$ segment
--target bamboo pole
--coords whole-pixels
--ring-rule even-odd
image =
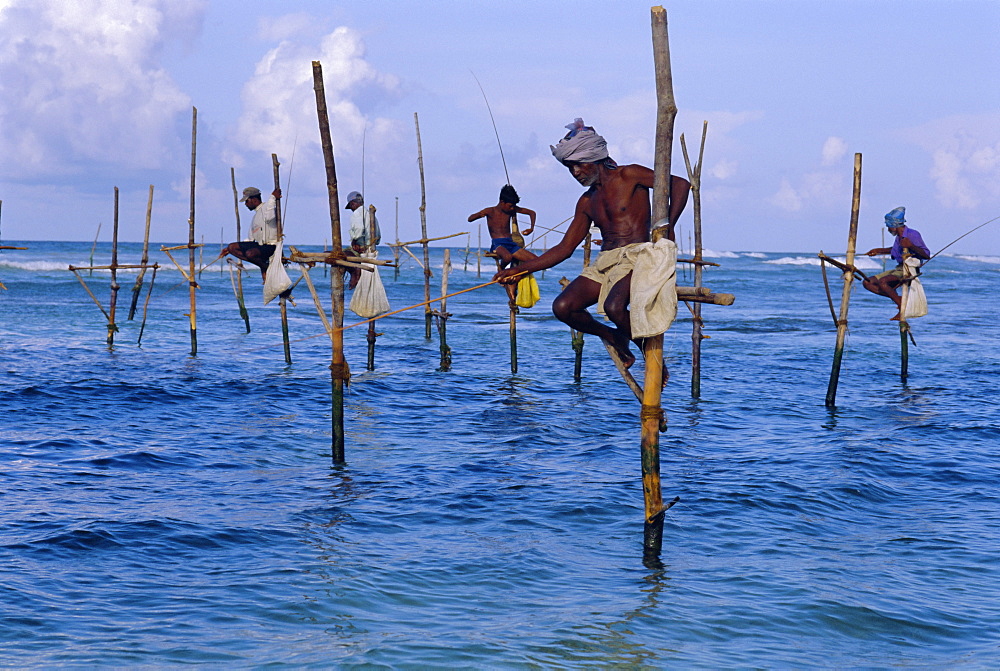
[[[696,289],[702,287],[703,261],[701,206],[701,178],[705,143],[708,124],[707,119],[704,123],[697,163],[692,168],[683,133],[680,138],[693,200],[694,234],[694,283]],[[701,303],[695,303],[691,310],[693,318],[692,327],[691,398],[700,398],[701,344],[703,337],[703,323],[701,315]]]
[[[132,296],[128,316],[129,321],[133,320],[137,305],[144,281],[144,277],[149,258],[148,253],[150,228],[151,224],[151,213],[153,200],[154,186],[150,185],[147,205],[144,238],[142,255],[140,263],[141,267],[133,287]]]
[[[585,341],[584,334],[571,328],[571,343],[575,354],[574,367],[574,381],[578,383],[582,381],[582,365],[583,353]],[[583,268],[586,269],[590,264],[591,256],[592,236],[589,229],[584,241]]]
[[[93,260],[102,224],[103,223],[99,223],[92,246],[89,258],[89,265],[93,268]],[[92,268],[88,276],[92,276],[93,272]]]
[[[448,291],[448,277],[451,269],[450,248],[445,248],[443,252],[443,260],[440,307],[436,312],[438,329],[440,341],[440,364],[439,371],[446,372],[450,370],[452,358],[451,353],[451,349],[447,343],[446,327],[448,318],[451,316],[447,311],[446,302]]]
[[[518,306],[516,305],[515,298],[509,296],[508,300],[509,310],[509,331],[510,353],[510,368],[512,374],[516,374],[518,370],[517,335],[516,322],[516,316],[518,313]],[[516,284],[512,287],[505,285],[508,290],[516,292]]]
[[[190,202],[189,231],[189,288],[190,310],[189,314],[191,349],[191,355],[195,356],[197,352],[196,301],[195,258],[195,196],[196,174],[197,124],[197,108],[192,106],[192,132],[191,155]]]
[[[481,277],[481,269],[482,247],[482,235],[481,237],[482,229],[482,223],[477,228],[477,263],[477,279]]]
[[[115,321],[118,291],[121,288],[117,281],[118,235],[119,213],[119,189],[115,185],[114,193],[113,235],[112,240],[111,267],[110,266],[111,283],[107,343],[109,349],[113,348],[114,340],[114,335],[118,330]]]
[[[837,322],[837,337],[832,369],[825,401],[826,407],[834,407],[836,403],[836,396],[848,323],[848,308],[854,273],[853,269],[860,205],[862,165],[862,157],[861,153],[856,153],[854,163],[853,190],[852,204],[846,261],[847,269],[843,276],[843,288],[839,314]]]
[[[663,378],[663,334],[646,339],[644,344],[645,374],[641,418],[641,455],[645,510],[644,545],[648,552],[658,553],[662,545],[662,532],[665,507],[662,500],[660,477],[659,440],[660,427],[664,415],[661,405],[661,394]],[[651,19],[657,98],[657,112],[652,219],[656,223],[668,217],[671,171],[671,152],[674,120],[677,112],[673,91],[669,49],[667,16],[663,6],[651,7]],[[654,242],[663,236],[663,230],[657,229],[651,232]]]
[[[368,346],[367,370],[371,371],[375,370],[375,351],[376,341],[379,334],[375,331],[375,320],[369,323],[366,339]],[[373,231],[376,209],[374,205],[370,203],[369,208],[369,214],[367,234],[370,242],[373,241]],[[366,251],[376,250],[373,242],[369,246]]]
[[[279,296],[279,303],[280,309],[285,361],[288,366],[292,363],[289,338],[289,332],[287,310],[287,296],[283,294]],[[275,208],[277,235],[279,241],[283,241],[283,224],[281,216],[281,203],[280,199],[276,199]],[[280,165],[277,155],[272,153],[272,158],[274,189],[276,190],[280,189],[280,182],[279,171]],[[277,260],[281,262],[282,258]]]
[[[234,290],[238,304],[240,317],[245,321],[246,334],[251,332],[249,316],[245,303],[242,282],[242,277],[243,267],[241,262],[237,262],[236,266]],[[236,225],[236,240],[241,242],[241,223],[239,205],[239,198],[235,176],[235,168],[231,167],[231,184],[234,202],[234,206]],[[231,278],[231,282],[233,277],[233,264],[230,264]]]
[[[397,195],[395,198],[395,241],[396,245],[399,245],[399,199]],[[394,280],[398,280],[399,274],[399,246],[391,246],[393,254],[395,266],[394,273]]]
[[[146,320],[148,312],[148,307],[155,280],[156,274],[159,266],[155,263],[153,266],[153,271],[143,308],[143,316],[137,340],[137,345],[141,345],[141,341],[146,323]]]
[[[414,115],[418,153],[418,160],[421,188],[421,203],[419,208],[421,221],[422,241],[424,264],[424,293],[425,299],[428,303],[425,309],[425,339],[431,339],[431,329],[432,311],[429,304],[430,298],[430,279],[432,274],[430,268],[426,218],[426,201],[425,180],[421,141],[418,116],[415,111]]]
[[[332,459],[335,464],[345,463],[344,416],[344,388],[349,378],[349,370],[344,357],[343,349],[344,283],[343,271],[338,268],[331,268],[331,296],[333,324],[331,335],[332,349],[331,362],[332,410],[331,414],[332,432]],[[313,60],[312,66],[318,121],[326,172],[331,225],[331,242],[333,250],[342,250],[339,198],[332,140],[330,134],[329,123],[321,63]]]
[[[903,281],[901,289],[901,302],[899,308],[899,328],[901,348],[901,370],[900,368],[901,382],[906,383],[908,376],[908,336],[910,332],[908,323],[905,314],[909,296],[910,281]],[[904,267],[910,255],[904,247],[902,259]]]

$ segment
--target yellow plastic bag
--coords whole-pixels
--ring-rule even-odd
[[[533,275],[529,273],[520,280],[517,285],[516,296],[515,302],[517,306],[525,308],[532,308],[540,299],[540,295],[537,283]]]

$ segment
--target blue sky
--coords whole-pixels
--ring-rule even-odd
[[[442,2],[286,0],[282,2],[210,0],[0,0],[0,191],[3,239],[91,240],[102,222],[101,239],[110,239],[113,186],[121,187],[120,239],[142,240],[148,185],[155,185],[152,237],[159,242],[187,240],[191,106],[199,108],[196,233],[209,244],[236,237],[229,168],[235,167],[239,186],[271,187],[271,152],[282,160],[289,244],[321,243],[331,235],[310,71],[311,60],[323,61],[341,194],[362,187],[362,143],[366,200],[377,205],[386,242],[395,238],[397,197],[400,239],[420,238],[420,189],[413,115],[419,114],[427,187],[427,215],[431,236],[471,230],[467,215],[495,202],[505,178],[496,139],[473,71],[489,95],[512,183],[543,226],[555,226],[570,216],[581,189],[548,150],[577,115],[604,135],[617,161],[651,164],[655,107],[648,2]],[[859,249],[882,245],[882,215],[900,204],[934,250],[1000,213],[1000,1],[686,1],[667,4],[679,134],[696,153],[703,120],[709,121],[702,187],[705,245],[714,250],[844,251],[850,212],[853,154],[864,154]],[[967,237],[949,252],[1000,254],[999,221]],[[691,234],[691,209],[682,218],[681,237]],[[673,172],[685,174],[678,144]]]

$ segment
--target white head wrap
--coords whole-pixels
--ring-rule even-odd
[[[565,165],[569,162],[592,163],[610,163],[609,167],[617,167],[615,163],[609,156],[605,139],[596,133],[592,127],[585,126],[581,118],[577,118],[573,123],[566,126],[569,132],[556,146],[550,146],[553,154],[556,159]]]

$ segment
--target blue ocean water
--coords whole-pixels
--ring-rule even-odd
[[[3,405],[0,459],[0,666],[167,666],[171,665],[503,668],[1000,667],[1000,533],[997,309],[1000,257],[939,256],[925,271],[930,315],[914,321],[909,379],[900,381],[898,332],[889,300],[855,290],[836,409],[823,406],[836,338],[814,253],[715,253],[705,284],[738,297],[732,307],[706,306],[701,399],[690,398],[690,320],[685,308],[664,341],[671,378],[663,396],[670,429],[661,438],[663,497],[682,499],[667,515],[660,561],[643,560],[638,407],[597,341],[586,341],[583,380],[575,384],[569,331],[548,312],[560,277],[579,273],[580,255],[538,277],[543,301],[518,317],[518,374],[510,373],[506,299],[495,285],[448,300],[452,371],[440,373],[437,337],[425,341],[422,307],[379,321],[375,371],[366,371],[365,328],[346,331],[346,353],[354,375],[345,403],[347,465],[331,464],[329,347],[308,293],[300,287],[289,310],[293,364],[283,361],[278,306],[261,304],[259,276],[245,276],[252,331],[245,333],[227,273],[214,266],[199,276],[197,357],[190,354],[188,289],[176,269],[159,271],[139,347],[139,321],[124,321],[135,273],[122,273],[117,346],[107,349],[105,319],[66,266],[88,264],[89,243],[28,242],[29,250],[0,252],[0,393]],[[423,301],[422,271],[411,260],[381,273],[394,309]],[[450,291],[487,282],[492,272],[455,249]],[[86,278],[106,306],[107,272]],[[137,263],[140,245],[126,244],[119,262]],[[434,294],[439,291],[442,250],[434,249]],[[328,302],[328,282],[317,269],[313,275]],[[107,263],[109,249],[100,244],[94,262]],[[842,283],[830,275],[836,300]]]

